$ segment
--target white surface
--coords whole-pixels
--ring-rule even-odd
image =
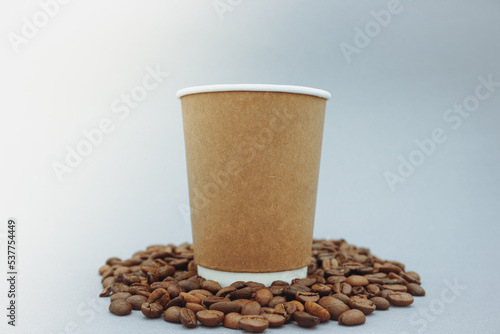
[[[269,286],[276,280],[280,280],[291,283],[292,280],[296,278],[305,278],[307,275],[307,267],[295,270],[267,273],[240,273],[219,271],[202,267],[198,265],[198,274],[208,280],[216,280],[223,287],[228,286],[237,281],[250,281],[259,282]]]
[[[179,90],[176,95],[179,98],[186,95],[211,92],[232,91],[253,91],[276,92],[280,92],[310,95],[320,97],[328,100],[331,98],[331,94],[323,90],[308,87],[285,85],[254,84],[219,84],[217,85],[210,85],[189,87]]]
[[[70,333],[74,324],[80,334],[188,332],[162,320],[146,320],[139,312],[123,319],[110,315],[106,307],[93,306],[101,286],[97,268],[110,256],[128,257],[149,244],[191,241],[191,232],[186,212],[188,197],[180,102],[174,94],[183,87],[219,83],[282,83],[322,88],[335,94],[327,106],[314,236],[322,238],[340,238],[371,249],[378,257],[401,261],[420,274],[428,296],[416,299],[411,308],[372,313],[361,328],[344,328],[330,321],[310,332],[321,333],[499,333],[500,219],[500,87],[456,128],[442,119],[445,112],[475,92],[479,76],[491,76],[500,82],[499,1],[441,0],[400,1],[403,10],[348,62],[340,49],[341,42],[353,44],[356,31],[372,21],[372,13],[387,9],[388,0],[337,1],[255,0],[233,3],[221,21],[211,1],[112,1],[70,1],[15,54],[6,36],[10,32],[20,33],[24,17],[30,18],[40,9],[38,0],[28,1],[4,1],[0,6],[0,86],[0,268],[5,271],[5,221],[10,215],[18,218],[19,264],[19,323],[15,329],[8,327],[2,310],[0,333]],[[443,128],[448,138],[392,192],[384,179],[384,171],[397,171],[399,155],[406,159],[417,147],[414,141],[429,138],[434,128]],[[67,146],[73,148],[86,137],[81,131],[93,129],[106,117],[116,127],[60,183],[50,164],[65,161]],[[134,108],[113,110],[112,103],[123,94],[130,94],[156,66],[170,74]],[[446,281],[456,281],[467,287],[450,296]],[[6,279],[0,279],[0,309],[6,306]],[[299,333],[295,324],[268,333]],[[196,328],[193,332],[236,333],[230,330]]]

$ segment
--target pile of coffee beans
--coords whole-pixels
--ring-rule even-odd
[[[340,325],[351,326],[365,323],[366,316],[377,310],[386,310],[393,306],[407,306],[413,303],[415,296],[425,296],[425,291],[420,284],[420,276],[415,272],[407,271],[402,263],[394,261],[384,261],[371,254],[369,250],[351,245],[344,240],[313,240],[312,254],[307,277],[294,279],[291,284],[283,281],[275,281],[269,287],[260,283],[238,281],[223,289],[218,282],[198,276],[191,245],[187,243],[180,245],[155,245],[136,253],[129,259],[110,258],[99,270],[103,287],[100,297],[110,297],[109,311],[118,316],[128,315],[134,310],[140,310],[145,317],[153,319],[162,317],[167,322],[178,323],[188,328],[194,328],[200,324],[209,327],[222,326],[256,333],[272,328],[295,322],[298,326],[309,328],[330,320],[337,321]]]

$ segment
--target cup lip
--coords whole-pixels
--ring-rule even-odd
[[[178,98],[188,95],[213,92],[234,91],[248,91],[271,92],[279,92],[309,95],[319,97],[328,100],[331,98],[331,94],[327,91],[310,87],[289,85],[261,84],[215,84],[213,85],[193,86],[184,88],[177,91],[176,96]]]

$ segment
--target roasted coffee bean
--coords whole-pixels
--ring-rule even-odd
[[[142,304],[141,309],[142,313],[148,318],[159,318],[163,312],[163,306],[157,303],[153,303],[151,304],[147,302],[146,302]]]
[[[308,277],[309,278],[295,279],[292,281],[292,285],[293,284],[301,285],[309,287],[316,283],[316,280],[317,279]]]
[[[101,266],[99,269],[99,274],[102,275],[111,268],[111,266],[106,264],[106,265]]]
[[[394,291],[386,289],[383,289],[383,286],[382,287],[383,290],[380,293],[380,297],[387,299],[389,293],[394,292]]]
[[[337,268],[332,269],[328,270],[325,270],[325,276],[348,276],[350,273],[350,269],[345,267],[339,267]]]
[[[264,317],[254,316],[243,316],[239,321],[238,326],[239,328],[252,333],[258,333],[262,332],[269,327],[269,323]]]
[[[160,288],[164,289],[168,289],[169,286],[173,284],[174,283],[169,281],[167,282],[155,282],[152,284],[150,286],[153,291]]]
[[[131,294],[127,292],[119,292],[121,293],[114,294],[111,296],[110,301],[112,302],[118,299],[126,299],[131,296]]]
[[[345,303],[338,299],[331,296],[326,296],[321,298],[318,302],[318,304],[327,310],[330,314],[331,319],[336,320],[338,320],[338,317],[344,312],[350,309]]]
[[[103,288],[105,288],[109,286],[109,287],[114,283],[116,282],[116,278],[114,276],[110,276],[102,280],[102,284]]]
[[[191,310],[186,308],[182,308],[179,314],[179,318],[181,322],[185,327],[189,328],[193,328],[197,326],[197,319],[195,313]]]
[[[121,292],[130,292],[130,287],[122,283],[113,283],[111,286],[111,291],[115,294]]]
[[[414,299],[411,294],[404,292],[396,292],[395,291],[388,293],[387,298],[387,299],[392,305],[399,306],[407,306],[413,303]]]
[[[274,282],[270,285],[273,286],[287,286],[290,284],[287,282],[279,280],[275,280],[277,281],[272,281]]]
[[[306,301],[317,302],[320,298],[319,294],[314,292],[307,292],[297,291],[296,296],[295,294],[295,299],[299,301],[300,302],[305,303]]]
[[[286,320],[284,316],[277,314],[263,313],[265,314],[261,314],[265,317],[269,324],[269,327],[275,328],[284,325]]]
[[[370,284],[366,286],[365,289],[368,294],[368,297],[374,297],[380,295],[381,291],[379,287],[378,286],[373,284]]]
[[[390,304],[388,300],[384,298],[380,297],[374,297],[369,299],[375,304],[376,308],[376,310],[387,310],[390,306]]]
[[[374,268],[370,266],[364,266],[357,269],[356,270],[357,274],[362,275],[372,274],[374,272]]]
[[[407,288],[405,285],[397,284],[384,284],[383,287],[385,289],[400,292],[407,292]]]
[[[250,287],[245,287],[232,292],[227,296],[232,300],[239,299],[246,299],[251,298],[251,297],[253,293],[253,289]]]
[[[261,306],[258,302],[254,301],[251,301],[242,306],[241,310],[241,314],[244,315],[259,315],[261,310]]]
[[[170,296],[167,290],[163,289],[164,288],[160,288],[155,290],[154,290],[148,298],[147,302],[151,304],[153,303],[157,303],[164,307],[170,300]]]
[[[237,299],[233,301],[237,303],[242,307],[248,303],[252,302],[251,300],[247,299]]]
[[[256,301],[262,306],[267,306],[270,304],[269,303],[273,297],[273,295],[269,289],[265,288],[258,290],[255,295],[255,301]]]
[[[364,287],[362,286],[355,286],[357,287],[353,287],[351,291],[351,295],[366,295],[368,294]]]
[[[219,283],[212,280],[205,280],[201,285],[202,288],[209,291],[214,294],[221,290],[222,288]]]
[[[349,306],[353,309],[357,309],[361,311],[366,315],[371,314],[376,308],[375,304],[370,300],[366,298],[359,296],[353,296],[351,297],[350,298]]]
[[[109,258],[106,262],[106,264],[109,266],[113,266],[113,265],[121,263],[123,261],[119,258],[115,257],[113,257]]]
[[[339,267],[339,265],[338,261],[334,258],[327,258],[322,260],[322,269],[326,271],[329,270],[334,269]]]
[[[357,286],[365,286],[369,284],[369,281],[363,276],[357,275],[353,275],[348,277],[347,278],[345,282],[346,283],[347,283],[354,287]]]
[[[286,300],[285,298],[280,296],[275,296],[277,297],[273,297],[268,304],[269,307],[274,308],[279,304],[282,304],[286,302]]]
[[[344,304],[348,305],[350,300],[349,296],[346,295],[341,293],[335,293],[337,294],[333,294],[332,297],[336,298],[343,302]]]
[[[284,293],[285,297],[289,300],[291,300],[295,299],[295,296],[298,291],[305,292],[310,292],[311,290],[308,286],[294,284],[286,287],[285,286]]]
[[[350,310],[346,311],[339,316],[338,320],[339,324],[349,326],[364,324],[366,321],[366,317],[364,313],[359,310],[355,309]]]
[[[407,292],[409,293],[413,296],[425,296],[425,290],[419,285],[415,283],[409,283],[407,286]]]
[[[123,299],[117,299],[110,303],[109,309],[113,314],[121,316],[130,314],[132,310],[132,305],[125,300]]]
[[[311,288],[312,292],[318,293],[321,296],[326,296],[331,294],[333,289],[325,284],[314,284]]]
[[[241,289],[245,287],[247,287],[245,282],[243,281],[236,281],[238,282],[234,282],[229,286],[232,286],[236,288],[237,289]]]
[[[189,309],[196,313],[203,310],[207,310],[208,309],[200,304],[194,303],[185,303],[185,305],[184,307]]]
[[[98,295],[101,297],[109,297],[107,296],[111,295],[112,291],[111,289],[111,285],[110,285],[106,287],[101,291],[102,292]]]
[[[257,282],[252,281],[248,281],[244,283],[247,285],[245,286],[249,287],[254,288],[255,291],[262,289],[266,287],[264,284]]]
[[[241,308],[240,304],[237,304],[239,303],[233,301],[229,302],[223,302],[225,301],[221,302],[220,302],[212,304],[209,308],[211,310],[215,310],[220,311],[226,314],[234,312],[240,312]]]
[[[183,307],[185,304],[184,298],[181,296],[177,296],[179,297],[173,298],[169,301],[165,307],[165,308],[169,308],[175,306]]]
[[[186,279],[184,280],[183,280],[178,283],[181,287],[185,289],[185,291],[189,291],[202,288],[201,287],[201,285],[199,283]]]
[[[243,316],[240,314],[236,312],[231,312],[233,313],[226,314],[223,321],[223,326],[227,328],[236,329],[240,328],[238,326],[240,320]]]
[[[196,312],[196,317],[199,322],[203,325],[209,327],[213,327],[217,326],[223,322],[224,318],[224,313],[219,311],[213,310],[204,310],[197,313]]]
[[[384,263],[379,269],[379,271],[387,273],[392,272],[399,274],[402,270],[400,267],[391,263]]]
[[[203,297],[201,298],[195,295],[184,292],[179,293],[181,294],[179,295],[183,297],[183,298],[186,303],[194,303],[201,304],[201,301],[205,298]]]
[[[296,311],[293,316],[298,325],[305,328],[310,328],[314,327],[319,324],[320,320],[319,318],[310,314],[306,312],[300,311]]]
[[[285,288],[285,286],[270,286],[269,289],[273,295],[274,296],[282,296],[284,292]]]
[[[125,300],[128,302],[132,305],[132,309],[135,310],[141,310],[141,307],[143,303],[147,302],[147,298],[145,296],[137,295],[133,295],[129,297]]]
[[[177,259],[170,261],[169,264],[170,265],[174,267],[175,267],[176,270],[179,270],[186,269],[187,266],[190,261],[189,259]]]
[[[179,296],[181,292],[185,292],[186,290],[178,284],[176,283],[172,283],[167,289],[171,298],[175,298]]]
[[[309,301],[305,301],[305,308],[307,312],[319,318],[320,322],[324,322],[329,320],[331,316],[330,315],[329,311],[325,309],[325,308],[314,302]]]
[[[346,278],[345,276],[329,276],[326,281],[329,284],[341,283],[345,282]]]
[[[420,284],[420,277],[417,273],[413,272],[408,272],[404,273],[400,273],[401,277],[410,283]]]
[[[226,296],[234,291],[236,291],[236,288],[232,286],[227,286],[229,287],[225,287],[219,290],[216,294],[217,297],[226,297]]]
[[[261,314],[268,313],[268,314],[272,314],[274,313],[274,309],[269,307],[261,307]]]
[[[208,308],[213,304],[219,302],[225,301],[230,302],[231,300],[227,298],[223,297],[212,296],[208,296],[203,299],[201,303],[206,307]]]
[[[168,308],[167,308],[163,315],[165,321],[175,323],[180,323],[180,313],[181,307],[177,306],[173,306]]]
[[[293,301],[290,301],[290,303],[295,305],[296,309],[296,311],[304,311],[305,309],[304,304],[301,303],[295,300],[291,300]]]

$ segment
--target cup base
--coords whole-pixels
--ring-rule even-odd
[[[237,281],[252,281],[261,283],[269,287],[273,281],[280,280],[290,283],[294,278],[306,278],[308,266],[299,269],[293,270],[276,272],[258,273],[233,272],[219,271],[210,269],[197,265],[198,275],[208,280],[213,280],[218,282],[223,287],[228,286]]]

